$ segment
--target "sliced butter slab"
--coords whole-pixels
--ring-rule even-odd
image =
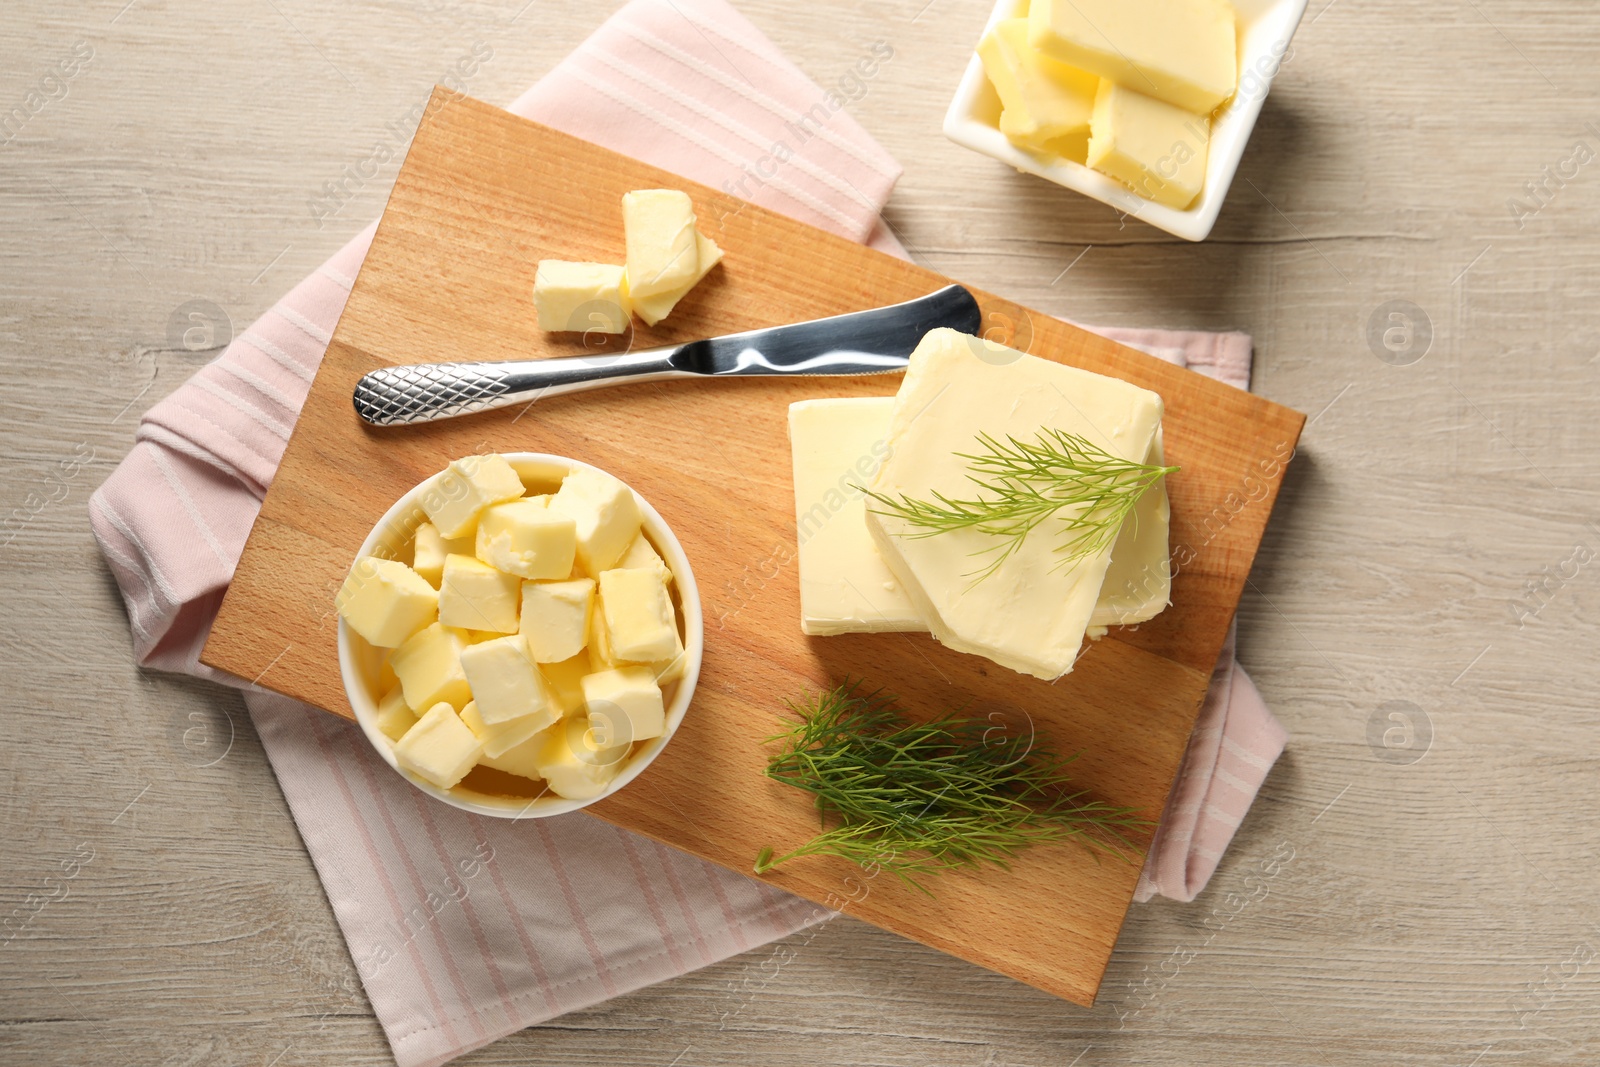
[[[1178,210],[1187,210],[1204,186],[1210,136],[1210,120],[1103,79],[1096,96],[1086,159],[1087,165],[1123,182],[1142,197]]]
[[[927,629],[917,608],[876,550],[866,524],[865,495],[851,486],[867,485],[888,455],[888,438],[895,401],[894,396],[799,401],[790,405],[789,413],[799,554],[802,632],[809,635],[832,635],[857,632],[920,631]]]
[[[916,607],[884,563],[867,529],[864,496],[850,495],[849,484],[865,484],[857,461],[872,456],[865,466],[869,477],[886,452],[895,397],[804,400],[790,406],[790,428],[796,495],[802,628],[807,635],[928,630]],[[1141,497],[1120,532],[1091,620],[1090,629],[1137,624],[1153,618],[1170,604],[1169,504],[1163,479],[1153,484]],[[1165,463],[1159,430],[1144,462],[1159,465]]]
[[[966,463],[954,453],[978,451],[980,434],[1029,440],[1046,427],[1077,434],[1126,459],[1146,458],[1163,412],[1160,396],[1129,383],[1020,353],[945,328],[928,332],[914,352],[895,404],[888,443],[890,453],[869,486],[878,494],[928,499],[935,493],[961,499],[974,494]],[[1092,617],[1110,558],[1109,548],[1062,567],[1056,548],[1060,541],[1059,523],[1042,523],[991,575],[974,580],[993,558],[994,536],[978,530],[958,530],[921,538],[904,520],[867,510],[867,526],[887,566],[905,588],[935,637],[950,647],[983,656],[1019,672],[1051,680],[1070,671]]]
[[[1034,0],[1029,6],[1029,44],[1054,58],[1192,112],[1206,115],[1234,94],[1238,76],[1235,12],[1225,0]]]
[[[698,284],[723,257],[723,252],[711,239],[697,232],[698,267],[687,283],[675,289],[649,296],[634,296],[629,293],[633,311],[649,325],[656,325],[670,314],[683,297]]]
[[[686,288],[696,276],[699,264],[696,217],[690,197],[682,191],[667,188],[631,191],[621,197],[626,253],[627,289],[632,300]]]
[[[1003,106],[1000,129],[1013,142],[1035,151],[1052,149],[1066,158],[1083,162],[1099,77],[1059,61],[1033,48],[1027,42],[1028,24],[1024,17],[1000,21],[980,42],[976,50]]]

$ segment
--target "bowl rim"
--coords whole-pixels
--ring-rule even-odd
[[[670,741],[685,717],[697,686],[704,650],[704,618],[698,588],[688,557],[672,528],[646,498],[628,482],[619,478],[635,497],[643,517],[641,527],[649,532],[678,585],[684,624],[685,667],[666,710],[666,730],[629,759],[629,763],[598,796],[578,801],[548,793],[521,804],[482,801],[440,788],[398,766],[392,743],[376,727],[377,701],[364,682],[355,660],[354,634],[341,616],[338,621],[338,654],[342,683],[356,720],[371,747],[403,779],[430,796],[453,807],[489,817],[516,819],[551,817],[578,811],[619,791],[643,773]],[[429,485],[446,473],[448,466],[427,477],[397,499],[375,523],[349,565],[374,554],[387,536],[421,508],[417,501]],[[538,452],[498,451],[525,478],[523,468],[536,466],[565,468],[567,474],[581,468],[616,476],[598,466],[570,457]]]
[[[1227,122],[1228,152],[1208,156],[1205,184],[1197,201],[1182,211],[1151,201],[1106,175],[1070,160],[1047,160],[1019,149],[995,126],[977,117],[976,110],[987,80],[981,60],[974,49],[944,117],[943,132],[950,141],[1077,192],[1187,241],[1202,242],[1213,229],[1247,146],[1255,123],[1282,62],[1275,63],[1270,73],[1255,71],[1261,87],[1242,102],[1236,94],[1213,124]],[[1247,22],[1241,17],[1241,38],[1266,30],[1266,44],[1240,53],[1241,76],[1281,43],[1277,59],[1288,53],[1293,36],[1304,15],[1309,0],[1270,0],[1265,9]],[[985,35],[1002,19],[1014,17],[1026,0],[997,0],[983,29]]]

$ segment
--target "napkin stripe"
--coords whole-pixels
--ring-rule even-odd
[[[599,979],[608,996],[617,996],[616,986],[574,892],[564,861],[554,843],[551,832],[541,820],[535,820],[535,826],[551,863],[551,868],[566,904],[570,919],[578,932],[589,957],[595,974]]]

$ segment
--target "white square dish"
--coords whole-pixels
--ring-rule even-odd
[[[1014,145],[999,129],[1000,101],[974,51],[945,117],[944,132],[954,142],[1095,199],[1181,238],[1200,242],[1211,232],[1274,76],[1290,53],[1290,41],[1304,14],[1307,0],[1233,0],[1239,27],[1240,81],[1235,95],[1214,114],[1204,186],[1194,203],[1182,211],[1152,202],[1116,180],[1078,163],[1034,155]],[[985,34],[1000,20],[1026,15],[1028,0],[999,0],[985,26]]]

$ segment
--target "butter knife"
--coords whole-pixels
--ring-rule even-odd
[[[358,416],[372,425],[385,426],[429,422],[532,401],[540,398],[624,383],[706,377],[794,374],[805,375],[857,375],[903,371],[911,353],[926,332],[942,326],[977,335],[982,314],[970,291],[952,284],[929,295],[887,307],[636,352],[529,360],[405,365],[382,368],[360,378],[352,398]]]

